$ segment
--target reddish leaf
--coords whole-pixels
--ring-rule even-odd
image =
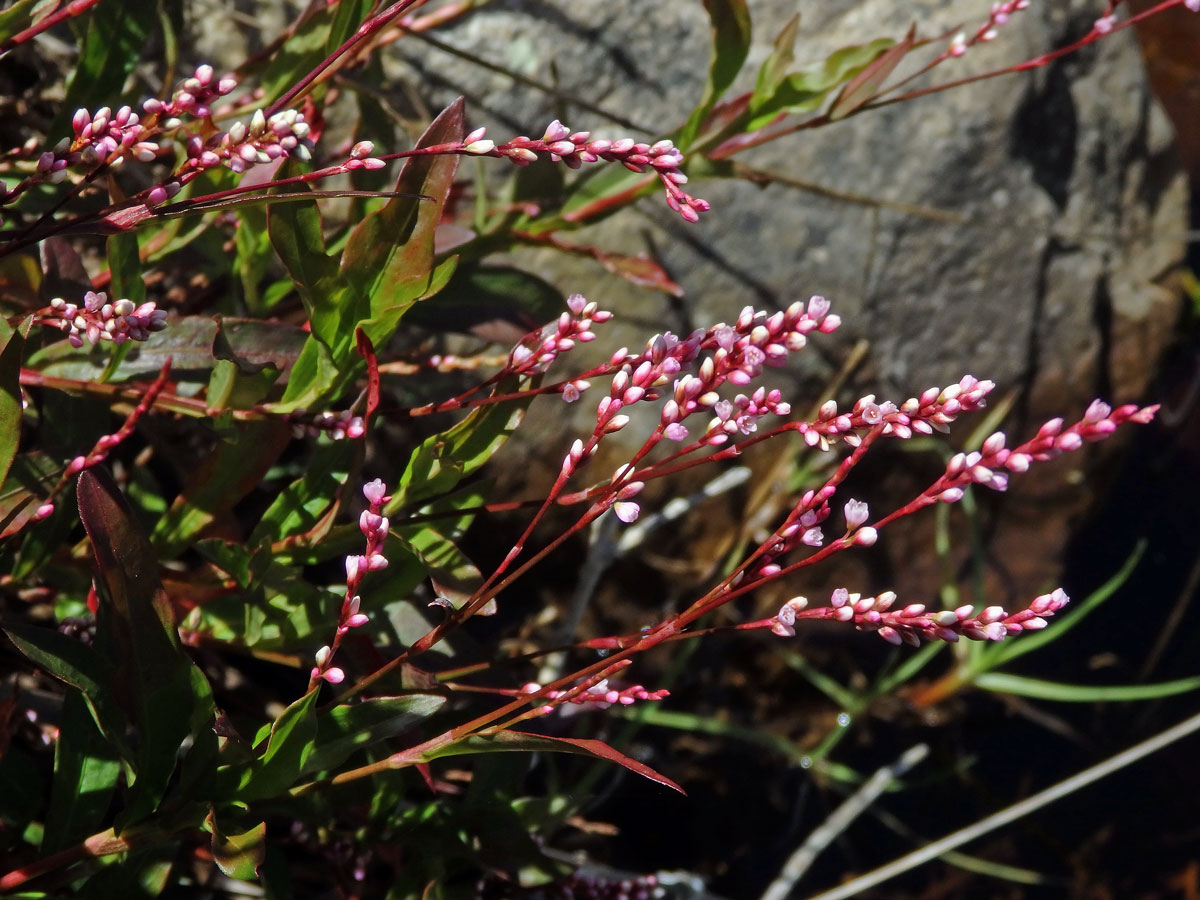
[[[452,269],[440,272],[435,266],[434,245],[435,231],[452,188],[459,157],[453,153],[408,158],[395,186],[398,196],[359,223],[351,233],[342,256],[339,276],[369,299],[370,317],[360,324],[375,346],[382,346],[394,332],[400,320],[412,305],[440,290]],[[457,142],[464,137],[464,102],[461,97],[443,110],[420,138],[418,148]]]
[[[361,328],[356,328],[356,335],[357,350],[367,363],[368,379],[365,421],[369,425],[371,418],[379,405],[381,384],[377,355],[369,338]]]
[[[169,604],[158,577],[158,563],[151,544],[110,474],[100,466],[81,472],[77,485],[80,517],[90,538],[106,594],[97,612],[97,645],[116,662],[115,688],[138,732],[136,778],[125,808],[117,822],[118,830],[154,811],[161,799],[174,772],[181,744],[192,729],[194,715],[198,722],[211,715],[211,695],[202,696],[199,686],[208,687],[180,646]]]
[[[830,108],[828,116],[831,121],[836,121],[850,114],[875,97],[882,87],[883,83],[894,70],[900,62],[915,46],[915,26],[912,26],[903,40],[893,45],[864,69],[845,86]]]
[[[564,752],[608,760],[624,767],[637,774],[682,793],[687,794],[677,783],[646,765],[618,751],[600,740],[556,737],[522,732],[502,731],[497,733],[471,735],[452,744],[438,748],[424,755],[423,760],[430,760],[441,757],[485,752],[530,751]]]
[[[544,240],[560,250],[592,257],[609,271],[639,286],[659,290],[676,297],[683,297],[683,288],[671,279],[661,265],[647,255],[641,253],[630,255],[609,252],[593,245],[570,244],[548,235]]]

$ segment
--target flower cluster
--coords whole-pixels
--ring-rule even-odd
[[[809,445],[826,451],[832,442],[841,440],[850,446],[859,446],[864,433],[882,425],[882,434],[906,439],[917,433],[928,435],[936,431],[945,433],[960,414],[986,407],[986,397],[995,387],[994,383],[967,375],[958,382],[945,388],[931,387],[916,398],[910,398],[898,407],[890,401],[877,402],[873,394],[858,399],[849,413],[839,413],[836,401],[830,400],[821,406],[816,421],[796,423],[795,427]]]
[[[470,133],[461,143],[461,152],[505,158],[517,165],[524,166],[536,161],[538,152],[548,154],[552,160],[562,162],[572,168],[602,160],[620,163],[632,171],[640,173],[650,169],[657,175],[664,188],[668,205],[689,223],[698,222],[699,214],[710,209],[710,203],[686,193],[681,186],[687,183],[687,177],[679,168],[683,160],[681,153],[669,139],[647,144],[628,138],[614,140],[592,139],[589,132],[574,132],[557,120],[553,120],[539,140],[519,136],[504,144],[497,145],[494,141],[485,138],[486,128],[480,128]]]
[[[205,137],[199,134],[188,134],[185,143],[187,158],[185,168],[204,170],[223,165],[236,173],[241,173],[256,165],[264,165],[293,156],[304,161],[311,158],[312,143],[308,138],[310,127],[301,112],[292,109],[282,110],[267,118],[261,109],[255,111],[248,125],[238,121],[225,132],[217,131]]]
[[[949,460],[942,476],[918,498],[890,516],[888,520],[940,501],[950,503],[961,500],[968,485],[977,484],[1002,491],[1007,489],[1009,472],[1024,473],[1034,461],[1044,461],[1110,435],[1123,422],[1149,423],[1158,408],[1127,405],[1114,409],[1100,400],[1092,401],[1082,420],[1066,428],[1061,417],[1045,423],[1033,439],[1013,449],[1006,448],[1006,436],[998,431],[986,439],[979,451],[957,453]],[[829,502],[837,489],[831,484],[817,491],[808,490],[790,512],[788,518],[762,550],[753,570],[757,578],[770,578],[783,571],[782,558],[802,545],[821,548],[825,540],[820,525],[830,514]],[[983,385],[991,385],[969,377],[942,392],[932,388],[897,411],[893,405],[875,425],[884,424],[882,432],[908,436],[920,426],[945,427],[940,418],[983,405]],[[844,505],[847,533],[841,538],[842,546],[873,546],[879,536],[876,527],[866,525],[870,513],[866,503],[852,499]],[[907,417],[907,432],[892,427],[899,419],[888,422],[886,416]],[[903,408],[912,410],[911,416],[902,412]],[[847,444],[853,434],[845,432]],[[970,398],[965,406],[960,400]]]
[[[147,341],[152,333],[160,331],[167,327],[165,311],[157,308],[155,301],[148,301],[139,305],[128,299],[120,299],[110,303],[106,293],[87,291],[84,296],[82,306],[68,302],[61,297],[52,299],[49,307],[40,317],[41,323],[59,328],[67,334],[72,347],[81,348],[85,339],[94,345],[105,339],[119,345],[128,340]]]
[[[649,442],[650,446],[663,438],[680,443],[690,435],[684,421],[693,414],[710,410],[714,413],[700,445],[721,446],[733,435],[754,433],[758,419],[767,414],[787,415],[791,410],[779,391],[759,387],[751,395],[739,394],[732,400],[723,400],[718,391],[726,382],[744,387],[760,377],[765,366],[783,366],[789,353],[805,347],[809,332],[832,333],[840,324],[839,317],[829,314],[829,303],[824,297],[814,296],[806,303],[799,301],[771,315],[746,306],[733,325],[719,324],[709,329],[697,329],[684,339],[669,332],[653,336],[642,353],[633,355],[624,347],[611,356],[607,365],[617,368],[608,393],[597,405],[596,426],[588,443],[576,439],[562,464],[560,478],[567,478],[594,453],[601,438],[624,429],[631,419],[623,409],[641,401],[659,401],[664,394],[660,389],[671,381],[671,393],[660,409],[660,424]],[[623,466],[613,478],[613,495],[608,501],[624,522],[636,520],[639,508],[629,500],[642,486],[632,480],[633,468]],[[703,355],[695,373],[679,374]]]
[[[388,562],[382,551],[390,527],[388,518],[382,515],[382,508],[391,498],[386,495],[386,486],[379,478],[363,486],[363,492],[369,507],[360,514],[359,527],[366,540],[365,554],[348,556],[345,561],[346,577],[346,590],[333,643],[320,648],[315,655],[315,664],[310,673],[310,688],[321,680],[334,684],[342,682],[346,676],[344,670],[331,664],[334,656],[345,634],[352,629],[366,624],[370,619],[361,610],[360,586],[367,572],[387,568]]]
[[[339,412],[325,411],[309,418],[303,411],[297,411],[289,415],[292,422],[293,436],[297,438],[309,437],[315,438],[324,434],[335,440],[362,438],[366,433],[366,425],[364,419],[350,410],[344,410]]]
[[[186,158],[180,170],[171,178],[147,190],[144,201],[151,207],[160,205],[176,195],[187,180],[208,169],[223,165],[236,173],[291,156],[304,160],[311,159],[310,125],[298,110],[282,110],[268,117],[259,109],[248,124],[237,122],[224,132],[214,127],[212,102],[234,90],[238,81],[232,76],[217,78],[211,65],[200,65],[167,102],[152,97],[143,103],[143,116],[124,106],[114,112],[106,106],[93,113],[81,108],[72,117],[73,138],[65,138],[53,149],[40,154],[33,174],[0,196],[0,202],[10,202],[35,183],[61,183],[70,168],[81,165],[92,171],[101,165],[118,166],[129,156],[141,163],[153,163],[165,150],[159,142],[167,135],[183,143]],[[356,145],[341,169],[382,167],[386,163],[370,156],[373,148],[368,141]]]
[[[998,606],[988,606],[976,615],[973,605],[965,605],[953,610],[929,612],[923,604],[911,604],[899,609],[893,609],[897,596],[889,590],[874,597],[864,597],[840,587],[832,592],[829,606],[809,609],[806,597],[795,597],[784,604],[775,617],[765,622],[776,635],[793,637],[798,619],[832,619],[843,622],[854,622],[859,630],[873,631],[890,643],[918,646],[921,640],[955,642],[964,637],[974,640],[1000,641],[1012,634],[1045,628],[1048,619],[1068,604],[1069,598],[1061,588],[1036,598],[1027,608],[1011,614]]]
[[[1157,405],[1141,408],[1129,403],[1114,409],[1104,401],[1094,400],[1089,406],[1082,420],[1066,428],[1061,418],[1052,419],[1044,424],[1033,439],[1012,449],[1006,447],[1007,438],[1003,432],[995,432],[984,441],[979,451],[955,454],[948,463],[944,474],[925,494],[946,502],[955,502],[963,496],[963,488],[971,482],[1002,491],[1007,488],[1009,472],[1024,473],[1034,461],[1046,461],[1066,452],[1078,450],[1086,443],[1102,440],[1110,435],[1123,423],[1130,422],[1145,424],[1151,421],[1158,409]]]
[[[605,678],[581,691],[576,689],[565,691],[551,690],[542,695],[548,700],[606,709],[613,705],[630,705],[638,701],[658,701],[670,695],[668,690],[649,691],[639,684],[618,690],[609,686],[609,680]],[[542,690],[542,686],[534,681],[526,684],[520,689],[521,693],[530,695]],[[539,708],[538,712],[545,714],[552,712],[556,706],[549,704]]]
[[[725,442],[732,433],[751,434],[758,418],[769,413],[785,415],[791,411],[778,391],[757,390],[752,396],[740,395],[724,403],[717,392],[726,382],[745,387],[761,376],[764,366],[783,366],[789,353],[803,348],[811,331],[830,333],[840,325],[840,318],[829,314],[828,300],[816,295],[805,304],[799,301],[772,315],[746,306],[733,325],[720,324],[710,329],[700,329],[682,339],[668,332],[651,338],[644,353],[633,358],[623,350],[614,355],[611,362],[622,365],[611,383],[609,396],[597,406],[597,423],[606,434],[620,429],[629,419],[618,410],[641,400],[657,400],[660,396],[657,389],[706,351],[710,351],[694,374],[685,374],[673,382],[672,395],[663,406],[660,416],[664,436],[680,442],[689,434],[682,422],[694,413],[712,409],[715,415],[706,430],[705,443],[716,446]]]
[[[148,115],[158,117],[162,129],[168,131],[179,127],[183,116],[205,119],[212,116],[211,104],[216,98],[230,94],[237,85],[237,80],[230,74],[217,79],[212,66],[205,64],[198,67],[193,76],[186,78],[167,102],[152,98],[143,102],[143,110]]]
[[[568,311],[563,312],[555,322],[547,326],[534,336],[535,347],[523,342],[515,347],[509,357],[507,371],[512,374],[525,375],[542,373],[563,353],[570,351],[578,343],[586,343],[595,339],[595,334],[591,331],[592,325],[606,322],[613,317],[611,312],[599,309],[595,302],[589,302],[581,294],[572,294],[566,300]],[[579,390],[586,389],[586,384],[574,383],[575,396],[567,396],[568,400],[577,399]]]

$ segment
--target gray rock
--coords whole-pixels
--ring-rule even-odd
[[[655,252],[687,293],[681,304],[603,277],[553,253],[531,254],[524,260],[567,292],[581,290],[617,311],[632,327],[613,342],[637,342],[652,331],[730,319],[747,303],[774,309],[815,291],[828,295],[846,323],[840,339],[867,338],[874,370],[863,383],[896,398],[970,373],[1051,395],[1060,406],[1075,406],[1102,389],[1123,400],[1140,394],[1175,314],[1175,300],[1153,280],[1182,259],[1186,188],[1172,158],[1170,129],[1148,92],[1133,36],[1123,31],[1045,68],[976,83],[784,138],[736,158],[758,168],[837,191],[949,212],[961,220],[950,222],[838,200],[776,184],[765,190],[743,182],[693,182],[694,192],[714,205],[698,227],[680,222],[655,197],[641,201],[638,217],[622,216],[570,237],[614,249]],[[608,137],[630,132],[564,98],[576,98],[645,127],[638,137],[659,137],[681,123],[702,91],[708,51],[708,21],[700,3],[620,1],[560,2],[493,2],[435,34],[440,41],[557,89],[557,98],[413,40],[399,41],[387,59],[390,71],[443,103],[460,91],[468,96],[471,123],[488,124],[491,137],[537,133],[553,117]],[[988,4],[966,0],[906,4],[840,1],[804,7],[797,63],[822,59],[837,47],[885,36],[901,37],[914,17],[925,34],[979,27]],[[1088,32],[1098,9],[1094,3],[1038,4],[1013,16],[996,40],[944,65],[917,85],[945,82],[1036,56]],[[756,44],[739,86],[745,89],[795,3],[751,2]]]

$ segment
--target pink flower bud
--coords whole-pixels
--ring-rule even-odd
[[[868,526],[860,529],[855,533],[853,541],[855,545],[869,547],[876,543],[878,535],[876,529]]]
[[[637,519],[640,514],[640,506],[635,502],[620,501],[613,503],[612,508],[614,513],[618,519],[627,524],[631,524]]]

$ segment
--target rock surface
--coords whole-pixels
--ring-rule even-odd
[[[969,372],[1021,393],[1014,433],[1026,433],[1047,416],[1080,412],[1094,395],[1121,402],[1142,398],[1175,326],[1179,300],[1158,282],[1183,259],[1187,190],[1173,153],[1172,132],[1149,92],[1135,42],[1126,30],[1036,71],[985,80],[791,136],[736,157],[754,168],[816,186],[824,192],[741,182],[692,182],[693,192],[714,206],[696,227],[681,222],[655,197],[640,201],[639,214],[620,216],[568,238],[617,250],[653,253],[686,292],[679,301],[582,268],[578,260],[539,251],[521,261],[566,292],[581,291],[617,313],[622,326],[607,326],[597,345],[640,344],[650,333],[732,319],[744,304],[773,309],[815,292],[827,295],[846,323],[835,339],[807,356],[807,375],[826,378],[857,338],[869,342],[868,354],[842,399],[867,391],[899,400]],[[607,138],[630,134],[630,126],[603,119],[595,107],[642,128],[636,138],[658,138],[683,122],[702,90],[708,55],[709,23],[700,3],[510,1],[490,3],[434,34],[457,50],[553,88],[550,94],[415,40],[398,41],[386,59],[394,90],[416,89],[434,106],[466,93],[471,124],[487,124],[490,136],[536,134],[552,117]],[[838,1],[804,7],[796,63],[822,59],[838,47],[904,33],[914,17],[925,35],[975,30],[987,15],[988,3],[953,0],[912,4]],[[1087,34],[1097,14],[1095,3],[1035,5],[1013,16],[994,42],[974,48],[914,85],[943,83],[1037,56]],[[1015,507],[1021,539],[1004,550],[1019,571],[1010,589],[1024,593],[1053,573],[1052,550],[1064,540],[1064,519],[1082,498],[1047,494],[1034,478]],[[752,87],[753,74],[796,4],[751,1],[755,44],[737,90]],[[546,437],[567,418],[546,404],[534,426],[548,468],[557,469],[560,443]],[[938,215],[879,207],[873,199],[925,208]],[[586,428],[591,402],[575,406],[575,424]]]

